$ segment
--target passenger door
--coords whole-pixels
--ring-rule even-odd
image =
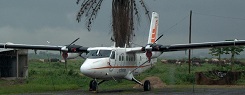
[[[111,72],[113,71],[117,61],[116,58],[117,58],[116,53],[115,49],[114,51],[113,49],[112,52],[110,56],[109,63],[108,64],[113,67],[108,70]]]

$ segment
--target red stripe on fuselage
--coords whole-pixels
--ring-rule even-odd
[[[137,68],[139,66],[104,66],[106,67],[93,68],[91,69],[101,69],[114,68]],[[141,66],[138,68],[143,68],[149,66],[150,66],[150,64],[148,65]]]

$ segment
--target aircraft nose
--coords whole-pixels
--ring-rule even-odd
[[[83,64],[80,68],[81,73],[85,75],[89,75],[90,73],[90,69],[89,71],[90,67],[89,64],[85,64],[87,63]]]
[[[100,70],[96,70],[94,69],[102,66],[104,65],[102,64],[108,62],[104,60],[106,59],[86,59],[84,63],[81,65],[80,70],[83,75],[90,77],[99,77],[101,73],[101,71]]]

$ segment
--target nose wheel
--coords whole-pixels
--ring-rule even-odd
[[[98,90],[98,84],[96,80],[91,80],[89,86],[89,91],[92,91],[97,92]]]

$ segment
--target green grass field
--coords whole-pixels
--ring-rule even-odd
[[[84,60],[80,59],[78,60],[69,60],[68,63],[67,69],[66,71],[64,63],[44,63],[34,60],[30,60],[29,63],[29,76],[27,79],[23,80],[14,80],[12,81],[0,80],[0,94],[14,94],[19,93],[17,94],[25,93],[42,92],[53,91],[70,90],[81,89],[88,90],[88,85],[91,78],[81,75],[79,69],[83,61]],[[191,67],[191,72],[189,75],[188,70],[188,66],[187,64],[179,65],[171,64],[167,64],[161,63],[160,61],[151,69],[150,69],[138,76],[137,75],[135,79],[142,80],[146,77],[151,76],[155,76],[159,77],[162,81],[168,85],[172,86],[175,85],[179,85],[182,87],[181,85],[193,85],[194,82],[195,84],[195,77],[194,73],[198,71],[207,71],[215,69],[222,69],[226,70],[228,68],[229,70],[229,67],[218,67],[215,65],[207,64],[203,64],[203,66],[197,67]],[[104,83],[100,85],[100,90],[113,89],[121,89],[131,87],[132,87],[136,84],[134,82],[125,80],[120,80],[122,81],[109,81]],[[242,71],[240,70],[245,70],[245,67],[241,65],[234,65],[235,70]],[[241,85],[245,84],[244,76],[243,74],[242,78],[236,83]]]

